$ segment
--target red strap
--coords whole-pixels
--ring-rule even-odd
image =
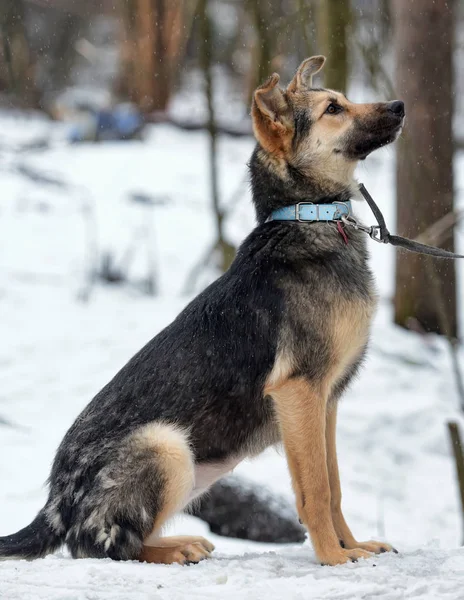
[[[348,238],[341,222],[339,221],[337,221],[337,228],[344,241],[347,246],[348,244]]]

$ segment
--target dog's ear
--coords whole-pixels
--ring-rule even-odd
[[[253,129],[256,137],[261,146],[271,152],[279,151],[284,149],[282,142],[286,134],[292,130],[292,110],[289,105],[283,91],[278,87],[279,75],[275,73],[263,84],[254,92],[251,113],[253,124]]]
[[[321,70],[325,64],[326,58],[321,55],[317,55],[309,58],[303,61],[299,67],[294,77],[290,83],[287,89],[290,93],[307,90],[312,87],[312,77]]]
[[[252,113],[255,107],[260,112],[262,116],[275,123],[277,127],[283,126],[285,119],[288,115],[288,105],[283,92],[278,86],[279,78],[278,74],[274,73],[269,79],[256,90],[254,94]]]

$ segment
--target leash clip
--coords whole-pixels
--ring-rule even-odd
[[[370,238],[374,241],[378,242],[379,243],[386,243],[387,241],[388,240],[382,238],[381,232],[380,230],[380,226],[376,225],[369,227],[370,231],[368,233]]]
[[[352,215],[348,215],[346,216],[342,216],[341,219],[345,224],[350,226],[357,230],[363,231],[369,235],[371,235],[371,234],[373,227],[366,226],[361,223]]]
[[[384,243],[387,241],[382,238],[379,225],[368,226],[364,225],[357,220],[353,215],[348,215],[346,216],[342,216],[341,219],[345,224],[350,226],[357,230],[359,230],[369,235],[371,239],[379,243]]]

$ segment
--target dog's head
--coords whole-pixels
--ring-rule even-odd
[[[324,56],[315,56],[305,60],[300,66],[293,79],[285,90],[278,86],[279,76],[274,74],[254,92],[252,108],[253,129],[259,144],[269,158],[284,177],[285,165],[294,169],[301,175],[317,181],[321,189],[335,193],[340,188],[352,185],[354,171],[357,161],[365,159],[371,152],[394,141],[401,131],[404,119],[404,105],[401,101],[367,104],[356,104],[351,102],[340,92],[312,87],[312,77],[321,70],[325,62]]]

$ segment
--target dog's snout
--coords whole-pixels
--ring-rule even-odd
[[[403,117],[405,114],[404,106],[404,102],[402,101],[396,100],[391,102],[387,105],[387,107],[388,111],[396,115],[396,116]]]

